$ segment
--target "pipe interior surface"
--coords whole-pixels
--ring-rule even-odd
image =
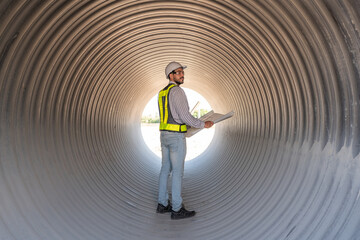
[[[68,239],[227,239],[265,240],[294,239],[360,239],[360,156],[359,104],[360,66],[360,3],[356,0],[209,1],[205,0],[145,1],[23,1],[1,0],[0,6],[0,239]],[[213,141],[205,152],[185,165],[183,196],[186,207],[198,211],[195,217],[178,221],[171,220],[169,215],[156,214],[158,177],[161,160],[145,145],[140,128],[141,114],[147,102],[168,83],[163,70],[169,61],[177,61],[189,67],[185,70],[185,87],[195,90],[207,99],[215,112],[225,113],[234,110],[233,117],[217,125]]]

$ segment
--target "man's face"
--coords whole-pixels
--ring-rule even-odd
[[[183,68],[179,68],[175,70],[174,69],[174,73],[171,73],[169,76],[171,81],[172,81],[178,84],[179,85],[183,84],[184,82],[184,73]]]

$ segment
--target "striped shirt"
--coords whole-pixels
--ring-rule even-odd
[[[187,98],[184,91],[181,87],[173,87],[170,92],[169,95],[170,110],[174,120],[178,123],[181,124],[185,124],[194,128],[204,128],[205,122],[202,121],[192,116],[190,112],[189,111],[189,107],[188,103]],[[169,81],[169,84],[176,84],[173,82]]]

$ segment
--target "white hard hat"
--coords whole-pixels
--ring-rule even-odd
[[[174,61],[172,62],[171,62],[166,66],[165,71],[166,78],[169,78],[169,74],[175,70],[179,68],[183,68],[184,69],[188,66],[183,66],[179,63]]]

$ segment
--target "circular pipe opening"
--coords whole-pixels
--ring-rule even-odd
[[[159,126],[159,113],[157,99],[157,95],[154,95],[146,105],[143,111],[141,121],[141,130],[142,136],[148,148],[157,156],[161,159],[161,150]],[[215,125],[212,128],[201,131],[189,138],[187,138],[187,152],[186,156],[185,161],[193,160],[204,152],[209,146],[213,138],[215,131]],[[189,110],[195,118],[200,118],[212,110],[210,105],[205,98],[195,91],[184,87],[184,91],[187,96],[189,106]]]
[[[5,239],[213,239],[359,239],[359,223],[360,162],[359,125],[359,8],[357,1],[282,1],[272,2],[244,1],[108,1],[0,1],[0,235]],[[196,159],[185,164],[183,195],[186,206],[197,211],[196,217],[182,221],[171,221],[168,215],[156,215],[157,181],[161,163],[142,142],[140,119],[146,102],[166,84],[163,74],[164,68],[174,57],[187,66],[188,87],[196,90],[209,101],[215,112],[235,111],[236,115],[218,126],[209,149]]]

